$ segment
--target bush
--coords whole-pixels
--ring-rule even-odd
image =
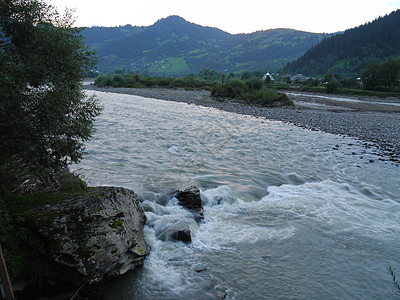
[[[244,71],[241,76],[241,79],[244,80],[250,79],[252,77],[252,73],[249,71]]]
[[[253,77],[251,78],[246,80],[245,83],[249,91],[250,90],[260,90],[263,86],[263,82],[261,78]]]
[[[303,86],[310,87],[314,87],[319,86],[320,82],[318,79],[308,78],[310,79],[308,79],[302,83]]]
[[[246,80],[246,82],[238,79],[234,79],[230,81],[230,83],[224,86],[219,85],[211,89],[211,96],[218,98],[230,98],[244,100],[251,104],[254,103],[254,104],[266,106],[278,104],[283,105],[292,105],[293,103],[287,96],[286,94],[280,94],[273,90],[263,87],[262,80],[257,78],[253,78]]]
[[[95,85],[99,87],[103,87],[112,86],[112,78],[110,76],[106,75],[99,75],[95,80]]]
[[[125,87],[137,87],[139,82],[139,76],[138,74],[132,75],[133,74],[129,74],[124,76],[125,82]]]
[[[326,84],[326,91],[329,93],[333,93],[337,91],[338,87],[338,83],[335,81],[331,81]]]
[[[242,80],[238,79],[233,79],[231,80],[230,80],[229,84],[232,88],[237,90],[240,89],[244,89],[245,85],[245,84]]]
[[[115,75],[114,75],[112,79],[112,86],[115,87],[121,87],[125,86],[125,80],[123,76],[119,74]]]

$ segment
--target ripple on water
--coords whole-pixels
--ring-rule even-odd
[[[389,264],[400,270],[398,244],[400,233],[400,171],[396,166],[378,161],[375,155],[354,140],[334,135],[310,131],[285,124],[196,106],[125,95],[97,93],[105,109],[96,123],[97,131],[93,139],[86,144],[87,155],[79,166],[91,185],[119,185],[135,190],[142,201],[148,221],[145,230],[146,238],[152,250],[143,268],[110,285],[103,299],[127,298],[136,297],[142,299],[193,299],[197,298],[212,299],[224,292],[231,299],[290,299],[341,299],[345,298],[394,299],[398,296],[388,270]],[[205,222],[198,226],[189,212],[170,201],[171,193],[194,183],[199,186],[204,204]],[[170,241],[164,236],[167,229],[176,224],[190,226],[193,242],[189,245]]]

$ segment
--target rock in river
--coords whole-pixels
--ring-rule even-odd
[[[38,209],[29,214],[29,218],[37,232],[41,235],[49,249],[49,255],[54,264],[52,279],[71,282],[77,285],[99,282],[103,279],[123,274],[143,264],[143,260],[149,253],[149,249],[143,238],[143,228],[146,218],[136,194],[132,191],[127,189],[114,187],[98,187],[96,188],[89,188],[87,192],[77,197]]]
[[[179,205],[183,206],[184,207],[193,213],[197,222],[203,221],[204,217],[203,210],[203,206],[199,188],[193,185],[183,190],[178,190],[180,191],[176,192],[175,196],[178,200]]]

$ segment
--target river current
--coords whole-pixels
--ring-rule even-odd
[[[362,143],[351,138],[303,129],[280,122],[225,112],[210,108],[127,95],[96,92],[105,110],[95,123],[97,131],[92,140],[86,143],[86,157],[76,168],[90,185],[106,185],[121,186],[132,189],[138,194],[146,213],[145,237],[152,251],[142,267],[108,284],[102,299],[216,299],[225,297],[229,299],[398,299],[399,295],[389,270],[390,265],[400,279],[400,168],[389,162],[381,161],[372,148],[364,148]],[[193,184],[199,186],[204,204],[204,223],[198,225],[186,210],[176,205],[176,199],[170,199],[170,194]],[[192,243],[166,241],[160,238],[160,232],[178,223],[191,227]]]

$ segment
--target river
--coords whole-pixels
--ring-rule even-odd
[[[225,112],[211,108],[126,95],[96,92],[105,110],[95,123],[97,131],[92,140],[86,143],[87,156],[75,168],[90,185],[114,185],[132,189],[138,194],[146,211],[147,221],[145,233],[151,252],[143,267],[109,283],[101,299],[216,299],[225,297],[229,299],[398,299],[399,295],[389,270],[390,265],[400,278],[400,168],[389,162],[380,161],[372,149],[364,149],[361,142],[341,136],[307,130],[280,122]],[[170,199],[171,193],[195,183],[200,188],[204,206],[204,223],[198,225],[186,210],[176,205],[176,199]],[[160,240],[160,232],[176,224],[186,224],[192,230],[192,244]]]

